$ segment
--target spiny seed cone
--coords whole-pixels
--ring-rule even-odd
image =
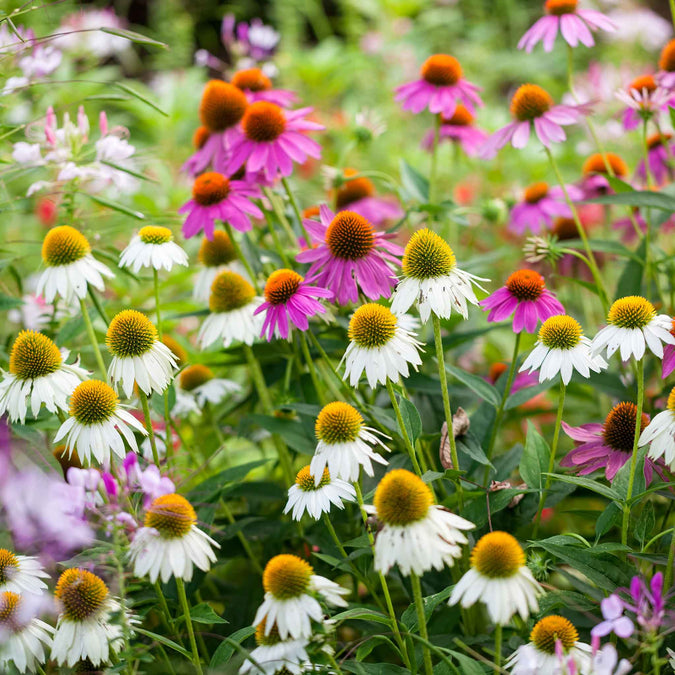
[[[25,330],[20,332],[14,343],[10,354],[9,369],[11,373],[21,380],[31,380],[45,376],[57,371],[63,362],[60,350],[53,341],[41,333],[31,330]]]
[[[64,617],[71,621],[81,622],[87,619],[101,610],[108,595],[108,590],[103,580],[89,571],[79,568],[73,568],[64,571],[58,580],[55,591],[55,597],[60,602]]]
[[[183,496],[176,494],[168,494],[156,498],[147,510],[144,523],[146,527],[155,528],[163,538],[172,539],[185,537],[196,522],[196,514],[191,504]]]
[[[48,231],[43,242],[42,251],[42,258],[46,265],[51,266],[62,266],[71,264],[81,259],[92,250],[86,238],[77,230],[70,226],[57,226]]]
[[[330,402],[320,412],[315,423],[315,432],[318,439],[328,444],[348,443],[356,440],[363,426],[363,417],[355,408],[345,402]]]
[[[286,600],[298,597],[303,594],[309,589],[310,579],[313,574],[313,568],[309,563],[294,555],[288,554],[282,554],[274,557],[267,563],[263,575],[263,587],[265,591],[271,593],[277,600]]]
[[[483,536],[476,544],[471,554],[471,565],[483,576],[490,578],[508,578],[517,573],[519,569],[525,565],[525,554],[517,540],[511,535],[505,532],[495,531]]]
[[[115,356],[122,358],[141,356],[150,350],[158,338],[157,331],[153,323],[141,312],[134,310],[124,310],[116,315],[112,320],[109,326],[106,337],[106,344],[111,353]]]
[[[382,347],[388,343],[396,334],[397,324],[397,318],[387,307],[374,303],[368,303],[357,309],[350,321],[348,332],[348,338],[358,346],[367,349]]]
[[[379,520],[388,525],[395,526],[405,526],[423,519],[433,503],[433,498],[430,488],[415,474],[403,469],[395,469],[385,474],[375,490],[374,503]]]

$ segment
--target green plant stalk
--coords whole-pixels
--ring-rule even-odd
[[[630,502],[632,496],[634,485],[637,465],[638,443],[641,431],[641,419],[643,410],[644,398],[644,358],[637,361],[637,373],[636,377],[637,385],[637,404],[635,430],[633,444],[630,467],[629,479],[623,513],[621,539],[622,544],[627,545],[628,537],[628,529],[631,509]]]
[[[520,332],[515,335],[514,348],[505,386],[501,401],[497,410],[486,452],[487,459],[491,460],[497,436],[505,410],[505,406],[511,390],[515,376],[521,337],[522,333]],[[490,467],[486,465],[483,482],[486,486],[490,475]]]
[[[396,397],[391,380],[387,378],[386,386],[395,414],[400,433],[407,451],[409,455],[415,471],[421,478],[422,472],[417,458],[415,449],[412,444],[411,440],[408,435]]]
[[[175,580],[186,626],[187,627],[189,639],[193,657],[192,661],[199,675],[203,675],[203,672],[200,657],[194,633],[194,629],[190,615],[190,609],[186,594],[184,583],[182,579],[177,577]]]
[[[305,334],[301,331],[298,331],[299,339],[302,352],[314,387],[319,401],[322,406],[326,404],[324,389],[321,385],[309,348]]]
[[[182,645],[182,641],[176,629],[164,594],[161,587],[159,580],[154,583],[155,590],[160,603],[162,617],[167,628],[176,638],[178,643]]]
[[[673,572],[675,564],[675,529],[673,529],[671,536],[671,542],[668,556],[666,564],[665,577],[664,584],[664,588],[669,589],[671,586],[673,579]]]
[[[247,259],[244,255],[238,242],[234,235],[233,229],[229,222],[225,222],[225,228],[231,242],[237,258],[243,265],[250,279],[255,291],[259,296],[260,292],[260,288],[258,284],[256,276],[253,269]]]
[[[420,635],[424,640],[428,642],[428,634],[422,594],[420,580],[416,573],[411,571],[410,578],[413,594],[417,615]],[[423,650],[423,660],[426,675],[433,675],[433,667],[431,658],[431,654],[428,648],[424,645]]]
[[[304,225],[301,211],[286,177],[282,177],[281,181],[288,196],[293,210],[304,238],[307,246],[310,246],[312,241]]]
[[[129,628],[126,610],[126,589],[124,565],[124,556],[120,539],[119,527],[116,523],[113,530],[114,542],[115,563],[118,579],[118,584],[120,611],[120,619],[122,631],[123,643],[127,661],[127,666],[125,670],[130,674],[132,670],[128,660],[130,651],[129,636]]]
[[[243,548],[256,571],[261,577],[263,573],[263,570],[261,565],[254,553],[251,546],[243,532],[239,529],[236,534]],[[226,518],[230,524],[235,525],[236,521],[224,498],[221,498],[220,503],[226,517]]]
[[[299,248],[299,244],[297,240],[297,236],[289,222],[279,202],[280,198],[269,188],[264,187],[263,191],[281,225],[289,239],[295,246]]]
[[[80,299],[80,306],[89,340],[93,348],[97,364],[101,372],[103,381],[107,381],[107,372],[98,343],[90,316],[87,309],[84,299]]]
[[[146,429],[147,429],[153,456],[153,461],[159,469],[160,463],[159,456],[156,444],[156,440],[151,419],[147,395],[139,388],[138,390],[143,410]],[[170,429],[166,432],[170,435]]]
[[[164,407],[165,429],[165,441],[166,455],[167,459],[173,455],[173,444],[170,431],[171,425],[168,387],[163,393]],[[158,272],[153,266],[153,279],[155,306],[155,310],[158,336],[160,341],[163,339],[163,331],[161,315],[159,287],[159,277]]]
[[[434,134],[431,158],[429,185],[429,203],[434,205],[436,197],[437,167],[438,160],[437,156],[438,152],[440,136],[441,116],[438,114],[435,115]]]
[[[496,673],[501,673],[501,663],[502,641],[502,624],[497,624],[495,628],[495,665],[496,667],[494,671]]]
[[[309,330],[309,335],[313,344],[319,353],[323,361],[330,370],[340,386],[344,394],[353,401],[357,405],[361,405],[353,389],[347,385],[339,374],[328,355],[313,332]]]
[[[97,311],[97,312],[106,325],[107,326],[110,322],[108,317],[99,299],[91,286],[88,286],[88,294]]]
[[[265,214],[269,232],[271,236],[276,250],[285,268],[290,269],[292,266],[284,250],[275,227],[275,225],[270,216],[269,212],[265,210]]]
[[[675,0],[670,0],[670,8],[672,21],[674,26],[675,26]]]
[[[561,377],[560,381],[559,398],[554,432],[550,452],[546,480],[540,496],[534,523],[532,538],[536,538],[540,524],[547,493],[550,488],[552,480],[550,475],[553,471],[555,463],[564,407],[566,391],[566,386]]]

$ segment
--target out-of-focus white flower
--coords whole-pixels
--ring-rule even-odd
[[[115,13],[112,9],[93,9],[72,14],[66,17],[56,32],[61,35],[54,41],[57,46],[64,51],[96,57],[100,60],[114,56],[118,56],[130,48],[130,42],[123,37],[105,32],[101,29],[121,30],[125,28],[124,22]]]
[[[616,26],[616,31],[608,34],[607,38],[612,41],[633,43],[638,42],[645,50],[654,51],[666,42],[672,35],[672,28],[670,23],[647,7],[634,7],[617,9],[607,15]]]

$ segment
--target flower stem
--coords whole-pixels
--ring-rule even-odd
[[[635,431],[634,436],[630,467],[629,479],[623,511],[622,529],[621,540],[622,544],[627,545],[628,535],[628,529],[631,509],[630,502],[633,492],[637,465],[638,447],[638,443],[641,431],[641,421],[643,409],[644,397],[644,359],[640,359],[637,363],[637,394]]]
[[[278,235],[275,225],[270,216],[269,212],[265,210],[265,215],[269,231],[273,241],[276,250],[283,264],[287,268],[291,268],[291,264],[285,252]]]
[[[161,612],[165,624],[170,633],[174,634],[178,641],[182,647],[182,642],[176,630],[168,605],[166,598],[162,590],[159,580],[157,580],[154,585],[159,602],[160,602]]]
[[[566,386],[561,377],[560,382],[559,399],[553,438],[550,451],[547,473],[551,474],[554,468],[564,407],[566,391]],[[534,523],[532,538],[536,538],[540,523],[545,500],[552,481],[551,475],[547,475],[545,482],[544,487],[541,493],[535,518]]]
[[[496,673],[501,673],[501,663],[502,641],[502,625],[498,623],[495,627],[495,665],[496,667],[494,671]]]
[[[668,556],[666,566],[664,581],[664,589],[670,589],[673,578],[673,573],[675,565],[675,527],[671,534],[671,542]]]
[[[428,634],[422,594],[420,580],[416,573],[411,571],[410,577],[414,600],[416,608],[420,635],[424,640],[428,642]],[[425,671],[426,675],[433,675],[433,668],[430,650],[425,646],[423,646],[423,656]]]
[[[163,335],[161,317],[160,310],[159,287],[159,278],[157,269],[153,268],[153,284],[154,288],[155,308],[156,321],[157,325],[157,330],[160,341],[162,340]]]
[[[255,273],[247,259],[234,235],[233,229],[229,222],[225,222],[225,227],[230,240],[236,255],[237,259],[241,262],[245,269],[257,294],[260,294],[260,290]]]
[[[158,451],[157,449],[156,440],[150,414],[147,395],[139,387],[139,398],[140,398],[144,415],[146,429],[147,429],[153,456],[153,461],[159,469],[160,464]],[[167,435],[171,433],[169,428],[167,431]]]
[[[86,329],[90,342],[93,348],[97,364],[101,372],[103,381],[107,381],[107,372],[91,320],[84,299],[80,299],[80,306]]]
[[[506,402],[510,394],[515,375],[521,337],[522,333],[520,332],[515,335],[514,348],[505,386],[499,406],[497,410],[486,452],[487,459],[491,460],[497,436],[505,410]],[[487,486],[490,473],[490,467],[486,466],[483,483]]]
[[[177,577],[175,580],[182,609],[185,623],[187,628],[193,657],[193,663],[197,672],[201,675],[203,674],[199,653],[195,638],[194,630],[190,614],[190,610],[186,594],[184,583],[182,579]]]
[[[299,225],[301,231],[305,240],[306,246],[311,246],[311,239],[304,225],[302,215],[297,202],[288,182],[286,177],[282,177],[281,181],[289,198],[292,207]]]
[[[299,339],[302,352],[307,365],[308,369],[314,388],[315,388],[317,397],[321,405],[325,405],[324,387],[321,386],[317,373],[309,348],[305,334],[301,331],[299,331]]]
[[[251,546],[243,532],[239,529],[236,534],[243,548],[256,571],[261,577],[263,573],[263,569],[253,551]],[[224,498],[221,497],[220,504],[229,523],[235,525],[236,521]]]
[[[402,416],[401,412],[391,380],[387,378],[386,386],[395,414],[400,433],[405,445],[407,451],[409,455],[415,471],[420,476],[422,476],[421,469],[417,459],[415,450],[407,431]]]
[[[675,25],[675,0],[670,0],[670,4],[671,16],[674,27]]]
[[[125,658],[127,665],[127,669],[131,674],[131,666],[129,663],[129,654],[130,650],[129,639],[129,629],[126,605],[126,590],[123,547],[120,539],[119,524],[115,521],[113,528],[115,562],[118,579],[118,586],[120,606],[120,620],[121,624]]]
[[[454,470],[460,470],[456,442],[454,434],[452,412],[450,404],[446,370],[445,365],[444,352],[442,340],[440,318],[432,311],[432,319],[439,375],[440,380],[444,414],[448,432],[448,438],[450,445],[451,457]],[[461,478],[458,478],[456,483],[458,502],[460,509],[463,507],[463,491],[461,483]]]
[[[434,205],[436,196],[437,163],[437,154],[439,145],[440,135],[441,118],[440,114],[435,115],[434,132],[430,169],[429,188],[429,203]]]
[[[585,252],[589,262],[589,268],[593,276],[605,313],[609,308],[609,297],[588,240],[588,238],[579,217],[576,207],[571,199],[557,164],[552,153],[548,147],[544,146],[547,155],[564,195],[567,204],[572,214],[580,238],[583,244]]]

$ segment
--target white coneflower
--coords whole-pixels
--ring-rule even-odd
[[[387,308],[375,303],[368,303],[357,309],[350,320],[348,335],[350,342],[343,358],[345,365],[344,379],[349,379],[350,385],[356,387],[364,370],[370,387],[374,388],[378,383],[385,384],[389,379],[396,383],[401,375],[408,378],[410,364],[416,369],[422,363],[419,351],[421,344],[409,332],[400,327],[396,316]]]
[[[452,566],[455,560],[461,556],[461,545],[467,544],[468,540],[462,530],[474,529],[474,524],[452,513],[444,507],[434,504],[433,496],[429,486],[416,475],[404,469],[394,469],[385,475],[377,486],[373,506],[367,506],[366,511],[376,516],[382,526],[376,535],[375,546],[375,569],[386,574],[396,564],[403,575],[420,574],[432,569],[441,570],[445,565]]]
[[[65,300],[66,304],[70,304],[76,299],[85,298],[89,284],[100,291],[104,290],[104,277],[113,278],[114,274],[106,266],[95,259],[91,253],[91,247],[86,237],[73,227],[65,225],[52,228],[45,237],[42,248],[42,258],[46,266],[37,283],[36,294],[44,297],[46,303],[52,303],[57,294]]]
[[[41,595],[48,587],[41,579],[49,577],[36,557],[18,555],[7,549],[0,548],[0,591],[9,591],[21,594],[27,593]]]
[[[329,604],[337,606],[346,606],[347,602],[341,597],[349,593],[348,590],[321,576],[315,575],[311,565],[297,556],[289,554],[282,554],[274,557],[267,563],[263,575],[264,601],[257,610],[254,620],[255,626],[265,621],[264,635],[270,635],[275,627],[281,639],[294,638],[309,638],[312,634],[311,620],[318,622],[323,620],[323,611],[319,602],[315,596],[320,596]]]
[[[142,268],[151,268],[159,271],[163,269],[170,271],[174,265],[188,266],[188,257],[184,250],[173,241],[173,233],[169,228],[158,226],[145,226],[132,239],[130,243],[121,253],[119,267],[129,267],[134,273],[138,273]]]
[[[638,443],[640,447],[650,445],[648,457],[656,461],[663,457],[666,464],[670,467],[671,471],[675,471],[675,386],[670,393],[667,402],[667,410],[658,413],[640,435]]]
[[[354,487],[346,481],[332,477],[328,469],[324,469],[317,482],[314,475],[310,473],[310,465],[304,467],[297,473],[295,483],[288,489],[288,498],[284,513],[292,512],[293,520],[300,520],[306,511],[313,518],[318,520],[323,513],[329,513],[332,505],[344,510],[343,501],[356,501],[356,493]]]
[[[174,493],[161,496],[153,500],[146,512],[144,526],[137,531],[129,551],[129,557],[134,566],[134,574],[139,577],[148,576],[152,584],[160,578],[165,584],[172,576],[189,582],[192,578],[194,565],[204,571],[208,571],[217,558],[212,547],[220,548],[219,544],[196,526],[197,516],[191,504],[182,496]]]
[[[9,373],[2,372],[4,378],[0,382],[0,415],[8,413],[10,421],[24,423],[29,401],[33,417],[37,417],[43,404],[49,412],[55,413],[59,410],[68,410],[67,399],[79,382],[88,376],[87,370],[79,367],[79,361],[71,365],[65,363],[69,354],[68,350],[58,348],[53,341],[41,333],[30,330],[26,330],[19,333],[12,347],[9,364]]]
[[[238,673],[244,675],[250,672],[260,672],[258,665],[265,675],[274,675],[287,672],[293,675],[299,675],[304,672],[305,666],[309,661],[306,649],[308,642],[307,638],[282,640],[275,627],[267,636],[265,632],[265,621],[264,620],[256,627],[255,638],[257,647],[250,654],[250,660],[245,660]]]
[[[556,615],[552,615],[543,618],[536,623],[530,635],[530,642],[518,648],[505,665],[506,669],[511,669],[512,675],[530,675],[534,672],[538,675],[561,675],[563,665],[571,661],[576,665],[578,675],[588,675],[591,671],[591,646],[578,641],[578,633],[574,625],[566,618]]]
[[[117,652],[122,644],[122,631],[120,626],[110,623],[110,614],[120,609],[118,603],[112,599],[103,580],[89,571],[78,568],[64,570],[57,583],[54,595],[60,607],[51,656],[60,665],[66,665],[72,668],[78,661],[87,659],[95,666],[109,662],[111,652]]]
[[[0,666],[4,673],[11,663],[19,673],[36,672],[38,667],[46,662],[46,650],[51,649],[53,628],[38,618],[30,615],[30,608],[26,606],[26,601],[21,595],[11,591],[0,592]]]
[[[83,382],[74,390],[70,400],[70,416],[60,427],[54,439],[55,444],[63,439],[70,457],[75,450],[79,458],[85,465],[89,463],[93,455],[99,463],[109,463],[111,451],[122,460],[126,454],[124,440],[134,452],[138,451],[134,431],[147,436],[147,431],[135,417],[121,407],[116,392],[107,384],[98,380],[88,380]]]
[[[455,256],[451,248],[440,236],[428,229],[422,229],[413,234],[406,247],[402,262],[403,278],[397,285],[393,298],[391,308],[395,314],[405,313],[413,304],[417,305],[422,321],[426,322],[432,312],[440,318],[450,318],[453,309],[466,319],[468,315],[468,303],[476,305],[478,302],[472,284],[484,290],[477,282],[487,280],[473,275],[458,268]]]
[[[527,357],[521,367],[520,372],[528,370],[530,373],[539,370],[539,382],[552,379],[559,373],[565,385],[569,384],[574,370],[586,378],[590,377],[590,371],[598,372],[607,367],[607,363],[599,354],[591,355],[591,340],[583,335],[581,325],[573,318],[566,315],[557,315],[548,318],[542,325],[538,334],[538,339],[532,351]]]
[[[113,384],[120,386],[127,398],[131,397],[135,384],[148,396],[154,391],[161,393],[170,385],[174,372],[177,368],[177,360],[173,353],[164,343],[159,341],[157,331],[153,323],[143,314],[135,310],[124,310],[116,315],[110,323],[106,336],[106,344],[113,357],[108,370],[108,377]]]
[[[619,349],[622,361],[627,361],[632,355],[639,361],[644,355],[647,346],[657,358],[663,358],[663,343],[675,345],[675,336],[671,335],[672,319],[667,314],[657,315],[656,310],[652,304],[641,296],[628,296],[616,300],[610,308],[607,319],[609,325],[600,330],[592,340],[591,353],[598,354],[606,350],[608,359]]]
[[[200,328],[198,339],[203,349],[221,339],[224,347],[228,347],[234,342],[242,342],[250,346],[259,337],[264,319],[262,315],[255,315],[255,310],[263,303],[263,298],[256,296],[253,286],[239,274],[226,270],[217,275],[212,284],[209,301],[210,313]]]
[[[484,603],[491,619],[497,625],[505,625],[517,611],[524,621],[530,614],[538,610],[538,596],[544,593],[543,589],[535,579],[526,564],[525,553],[516,539],[506,532],[494,531],[483,536],[474,547],[471,554],[471,568],[466,572],[455,586],[449,601],[450,606],[459,603],[466,608],[480,601]]]
[[[384,465],[388,463],[381,455],[374,451],[371,445],[378,445],[389,453],[389,449],[377,436],[377,431],[365,425],[362,415],[352,405],[337,401],[328,404],[321,410],[316,420],[315,431],[318,442],[310,464],[310,470],[318,484],[326,466],[333,477],[352,482],[357,481],[362,466],[367,475],[372,477],[374,473],[372,461]]]
[[[194,364],[182,370],[178,379],[179,386],[181,391],[188,394],[195,402],[197,409],[202,409],[208,404],[217,405],[229,394],[240,392],[243,388],[236,382],[222,378],[216,378],[212,370],[203,364]]]
[[[200,269],[194,281],[193,298],[200,303],[208,303],[213,282],[219,273],[228,269],[237,273],[247,279],[247,274],[244,267],[238,259],[236,251],[228,234],[222,230],[215,230],[213,239],[203,238],[198,254],[198,260],[201,265]]]

